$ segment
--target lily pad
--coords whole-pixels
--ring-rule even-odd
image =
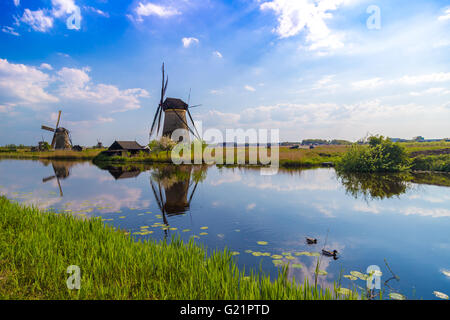
[[[249,250],[245,250],[245,253],[252,253],[254,251],[247,249]]]
[[[284,257],[288,260],[292,260],[296,259],[292,256],[289,255]]]
[[[358,278],[352,275],[344,275],[344,278],[346,278],[352,281],[354,281],[358,279]]]
[[[450,270],[441,270],[441,271],[445,276],[450,277]]]
[[[206,226],[204,226],[199,229],[205,230],[209,228]]]
[[[358,278],[362,280],[367,280],[367,278],[368,276],[360,272],[356,271],[352,271],[349,273],[353,276]]]
[[[437,297],[441,299],[448,300],[449,300],[449,296],[443,293],[438,291],[434,291],[433,294]]]
[[[199,233],[199,235],[208,235],[208,233],[206,232],[201,232],[203,233]]]
[[[300,256],[304,255],[309,256],[311,255],[310,252],[302,251],[304,252],[295,252],[294,255],[296,256]]]
[[[300,269],[304,267],[303,266],[302,264],[292,264],[291,267],[294,268]]]
[[[192,230],[189,229],[186,229],[182,230],[182,232],[188,232]]]
[[[336,291],[340,294],[347,295],[349,295],[353,292],[349,289],[345,288],[340,288]]]
[[[317,273],[319,275],[327,275],[328,273],[324,270],[318,270]]]
[[[260,256],[263,254],[260,252],[252,252],[252,255],[255,256]]]
[[[283,258],[283,256],[281,255],[273,255],[271,256],[273,259],[277,259],[278,260]]]
[[[279,266],[284,264],[285,263],[281,260],[272,260],[272,261],[275,266]]]
[[[397,293],[390,293],[389,296],[391,299],[396,300],[404,300],[407,298],[401,294]]]
[[[269,243],[266,241],[258,241],[257,244],[260,245],[266,245]]]
[[[236,255],[239,255],[240,253],[236,251],[234,251],[230,254],[234,256]]]

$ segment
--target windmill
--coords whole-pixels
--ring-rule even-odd
[[[55,133],[53,135],[51,146],[52,149],[64,150],[65,149],[71,149],[72,147],[72,143],[70,138],[70,134],[69,130],[59,126],[60,119],[61,115],[61,111],[58,112],[58,117],[55,129],[52,128],[44,125],[41,126],[41,129]]]
[[[161,126],[162,112],[164,112],[164,120],[163,124],[162,135],[171,138],[174,131],[178,129],[184,130],[184,134],[179,138],[178,142],[190,142],[189,133],[190,131],[196,139],[201,139],[196,128],[191,114],[189,108],[200,106],[198,105],[190,107],[188,103],[186,103],[180,99],[174,98],[165,98],[168,82],[168,78],[165,77],[164,62],[162,68],[162,79],[161,98],[154,117],[149,135],[150,139],[155,132],[157,137]],[[195,132],[193,131],[186,118],[186,113],[187,113]],[[189,95],[189,101],[190,99],[190,93]]]

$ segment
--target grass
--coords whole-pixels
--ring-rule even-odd
[[[300,300],[305,299],[358,299],[358,294],[354,290],[348,295],[341,295],[336,293],[339,288],[325,289],[305,283],[301,285],[296,283],[294,279],[288,280],[286,267],[275,280],[256,271],[246,276],[244,270],[240,272],[229,251],[214,251],[207,256],[205,249],[192,241],[185,243],[179,239],[173,239],[170,243],[150,241],[139,242],[121,230],[116,230],[95,218],[82,220],[73,216],[47,212],[31,207],[26,207],[11,202],[4,197],[0,197],[0,299],[201,299],[261,299],[265,300],[286,299]],[[78,265],[81,270],[81,290],[69,290],[65,284],[69,275],[65,272],[70,265]]]
[[[18,149],[14,151],[6,150],[0,153],[0,158],[21,159],[44,159],[67,160],[91,160],[95,158],[103,149],[87,149],[79,152],[70,150],[60,150],[37,152],[32,152],[28,149]]]

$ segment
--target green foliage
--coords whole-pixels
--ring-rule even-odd
[[[450,154],[444,154],[442,155],[438,155],[420,156],[413,159],[411,165],[411,170],[424,171],[435,171],[450,172]]]
[[[173,238],[171,242],[139,241],[121,231],[104,224],[98,217],[84,220],[70,215],[46,212],[33,208],[11,203],[4,197],[0,197],[0,299],[174,299],[198,300],[221,299],[235,300],[240,299],[274,300],[281,299],[305,300],[336,299],[359,299],[356,291],[339,294],[341,288],[336,286],[332,289],[311,286],[306,280],[304,284],[298,284],[294,278],[288,279],[287,267],[281,271],[275,280],[260,272],[248,272],[239,270],[229,251],[214,251],[207,255],[207,249],[190,240],[187,244],[178,238]],[[66,284],[68,275],[66,271],[69,265],[78,265],[81,271],[81,286],[79,290],[68,290]]]
[[[178,143],[165,136],[163,136],[158,140],[153,140],[149,143],[149,147],[152,152],[171,151],[177,144]]]
[[[409,168],[409,160],[405,148],[397,143],[393,143],[390,139],[385,138],[382,136],[373,136],[368,139],[369,146],[364,146],[357,144],[352,145],[350,149],[345,153],[341,160],[337,164],[337,170],[344,172],[398,172]]]
[[[41,151],[49,151],[51,150],[51,146],[48,142],[44,142],[40,145]]]

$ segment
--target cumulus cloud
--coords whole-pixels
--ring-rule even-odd
[[[319,0],[315,1],[309,0],[298,0],[294,1],[288,0],[274,0],[265,2],[260,5],[260,10],[267,11],[274,11],[278,19],[278,26],[273,30],[282,38],[286,38],[294,36],[304,31],[306,36],[306,40],[310,43],[309,50],[325,49],[335,49],[343,46],[340,36],[330,30],[325,21],[333,17],[331,12],[336,10],[348,1],[344,0]]]
[[[151,2],[145,3],[139,2],[138,6],[135,8],[135,12],[138,18],[138,21],[142,21],[142,17],[153,16],[157,16],[162,18],[166,18],[177,15],[182,14],[176,9],[171,7],[149,3]]]
[[[46,89],[51,81],[50,76],[35,67],[29,66],[22,64],[14,64],[9,62],[5,59],[0,59],[0,103],[4,103],[6,102],[15,104],[20,103],[26,104],[47,103],[56,102],[60,100],[58,98],[46,92]]]
[[[52,11],[53,16],[57,18],[73,13],[80,8],[76,5],[74,0],[51,0],[53,8]]]
[[[192,37],[186,37],[182,38],[183,47],[186,48],[190,47],[191,45],[195,43],[198,44],[199,42],[200,41],[196,38]]]
[[[450,8],[446,8],[443,13],[443,15],[439,16],[438,19],[440,21],[446,21],[450,20]]]
[[[81,69],[71,68],[64,67],[58,71],[49,74],[43,71],[52,72],[54,67],[44,62],[38,67],[24,65],[11,63],[5,59],[0,59],[0,105],[2,105],[2,112],[10,112],[15,106],[20,105],[32,108],[42,108],[50,103],[54,103],[62,101],[82,101],[90,105],[107,106],[110,112],[121,112],[129,110],[137,109],[141,107],[141,98],[149,97],[149,93],[145,90],[140,88],[134,88],[122,90],[113,85],[94,82],[89,75],[90,68],[86,67]],[[112,118],[103,117],[98,119],[101,123],[107,122],[111,122]]]
[[[256,91],[257,90],[253,87],[249,85],[245,85],[244,88],[246,90],[252,92]]]
[[[53,26],[53,18],[50,16],[46,15],[46,11],[39,9],[41,10],[32,11],[28,9],[25,9],[20,21],[29,25],[30,25],[33,30],[41,32],[46,32],[52,28]]]
[[[90,69],[88,67],[80,69],[63,67],[60,71],[57,72],[58,78],[61,83],[59,87],[59,95],[63,98],[74,100],[83,100],[102,105],[117,105],[113,111],[116,112],[121,112],[140,108],[140,98],[148,97],[149,95],[147,91],[143,89],[137,88],[122,90],[113,85],[101,84],[93,84],[89,75]]]
[[[50,64],[44,63],[43,62],[40,66],[40,69],[53,70],[53,68]]]

